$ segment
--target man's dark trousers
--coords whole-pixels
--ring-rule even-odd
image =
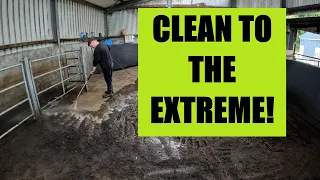
[[[112,75],[113,71],[112,68],[103,68],[103,72],[105,80],[106,81],[108,90],[107,93],[113,93],[112,79]]]

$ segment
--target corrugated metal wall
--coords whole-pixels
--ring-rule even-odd
[[[319,0],[287,0],[286,3],[287,7],[295,7],[309,5],[315,4],[319,4],[320,2]]]
[[[279,0],[237,0],[237,7],[240,8],[266,8],[264,7],[271,8],[277,8],[281,7],[281,1]]]
[[[108,14],[107,18],[108,32],[108,36],[120,36],[121,34],[121,30],[124,29],[126,30],[127,34],[138,34],[138,26],[137,13],[137,9],[130,9],[128,10],[118,11],[111,14]],[[214,0],[216,1],[208,0],[173,0],[172,3],[175,4],[192,4],[205,3],[206,5],[213,6],[223,6],[228,7],[229,5],[229,1],[231,0]],[[146,3],[140,4],[143,5],[162,5],[167,3],[167,0],[153,0],[155,1],[150,1]]]
[[[108,24],[108,36],[120,36],[121,34],[121,30],[124,29],[126,30],[127,34],[134,34],[132,35],[138,34],[138,30],[137,9],[128,9],[130,10],[117,11],[111,14],[108,14],[107,20]]]
[[[27,42],[47,40],[51,40],[55,39],[54,13],[53,2],[52,0],[0,0],[0,45],[6,45]],[[105,35],[104,14],[102,11],[70,0],[58,0],[58,7],[60,30],[60,38],[80,38],[80,32],[88,32],[89,36],[92,31],[94,36],[98,36],[99,32]],[[35,45],[9,49],[4,50],[0,50],[0,55],[4,55],[37,48],[53,46],[55,44],[49,43],[45,44]]]
[[[86,6],[70,0],[59,0],[59,13],[61,17],[59,18],[60,30],[60,38],[76,38],[80,37],[80,32],[87,32],[90,37],[92,32],[93,34],[91,35],[97,37],[100,32],[103,35],[105,35],[104,16],[103,12],[92,7]]]
[[[0,9],[1,7],[0,16],[0,45],[14,44],[18,43],[53,39],[52,25],[51,14],[51,0],[0,0]],[[39,47],[44,47],[48,45],[48,44],[45,45],[24,47],[16,48],[5,50],[0,51],[0,55],[8,54],[36,48]]]

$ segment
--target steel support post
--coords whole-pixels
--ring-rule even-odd
[[[292,28],[288,27],[287,36],[287,48],[285,49],[290,50],[294,50],[295,46],[296,37],[297,33],[297,29]]]
[[[230,0],[230,7],[232,8],[236,8],[237,6],[237,0]]]
[[[26,57],[24,57],[22,61],[22,70],[25,82],[25,87],[26,87],[29,100],[31,103],[30,105],[35,117],[39,117],[41,114],[41,109],[40,105],[36,88],[32,72],[32,70],[29,59]]]
[[[60,75],[63,91],[63,93],[67,92],[65,90],[64,80],[63,77],[63,73],[61,69],[62,68],[61,61],[61,46],[60,33],[60,29],[59,18],[60,10],[58,2],[58,0],[52,0],[53,4],[54,10],[52,11],[53,19],[54,17],[53,26],[55,30],[55,33],[58,44],[58,58],[60,71]]]
[[[172,0],[167,0],[167,6],[168,8],[172,8]]]
[[[30,108],[33,116],[35,115],[35,108],[32,101],[28,85],[26,75],[25,69],[25,65],[22,59],[21,63],[22,77],[23,75],[24,84],[26,91],[27,95]]]
[[[81,53],[80,50],[77,54],[77,62],[76,60],[77,65],[77,69],[79,73],[79,76],[80,82],[85,83],[85,80],[83,74],[82,76],[83,73],[81,67],[82,66],[80,54]]]
[[[82,82],[86,83],[87,81],[88,76],[87,78],[87,76],[86,67],[84,55],[84,51],[83,49],[85,48],[81,47],[80,48],[80,61],[82,69],[82,77],[84,81]],[[87,85],[85,85],[85,91],[87,91]]]

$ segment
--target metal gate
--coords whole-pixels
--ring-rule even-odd
[[[2,94],[11,90],[16,87],[24,85],[24,89],[27,95],[25,99],[14,105],[5,109],[4,111],[0,112],[0,117],[5,115],[19,106],[27,102],[30,109],[30,113],[21,119],[15,124],[6,131],[0,134],[0,139],[1,139],[20,125],[27,120],[31,118],[38,118],[41,114],[41,110],[49,106],[53,102],[59,99],[70,92],[76,88],[80,85],[85,83],[87,79],[87,75],[84,58],[83,52],[83,48],[80,48],[80,50],[69,51],[64,54],[60,54],[44,58],[31,60],[28,57],[24,57],[20,64],[15,65],[1,69],[0,68],[0,73],[15,68],[19,68],[23,77],[23,81],[1,90],[0,91],[0,99]],[[35,76],[32,66],[35,66],[42,61],[55,58],[58,60],[58,68],[50,71],[40,73],[40,74]],[[59,82],[58,82],[48,87],[37,91],[36,80],[49,75],[53,73],[58,73],[60,77]],[[40,105],[39,96],[53,88],[57,88],[57,86],[61,86],[62,90],[61,94],[53,100],[49,101],[44,105]],[[62,57],[66,57],[69,55],[73,55],[72,62],[70,62],[70,59],[65,58],[65,63],[62,62]],[[65,86],[68,84],[70,85],[71,82],[71,86]]]

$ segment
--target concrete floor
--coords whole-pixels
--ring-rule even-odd
[[[102,95],[105,89],[105,85],[102,75],[95,75],[90,79],[89,92],[82,95],[80,108],[91,110],[75,110],[67,107],[70,103],[61,102],[55,106],[45,110],[42,119],[8,136],[5,141],[0,142],[0,180],[18,180],[22,179],[31,180],[156,180],[218,180],[295,179],[320,179],[320,133],[308,124],[312,118],[290,103],[287,103],[287,138],[225,138],[149,137],[145,138],[137,137],[138,81],[127,73],[123,71],[114,72],[115,89],[116,93],[112,98],[102,99]],[[127,69],[128,72],[137,73],[137,67]],[[85,97],[90,95],[90,100],[86,105]],[[98,111],[94,111],[98,106],[102,106]],[[126,83],[131,84],[124,87]],[[74,96],[69,98],[74,100]]]
[[[106,99],[102,97],[104,93],[107,89],[106,83],[103,77],[103,74],[95,74],[93,75],[92,75],[88,82],[87,87],[88,87],[88,91],[81,94],[78,100],[77,105],[77,109],[81,110],[92,111],[98,111],[101,107],[101,106],[106,100]],[[138,68],[137,66],[135,67],[128,68],[126,69],[113,72],[113,83],[114,93],[118,92],[120,89],[128,85],[133,84],[137,80],[138,72]]]

